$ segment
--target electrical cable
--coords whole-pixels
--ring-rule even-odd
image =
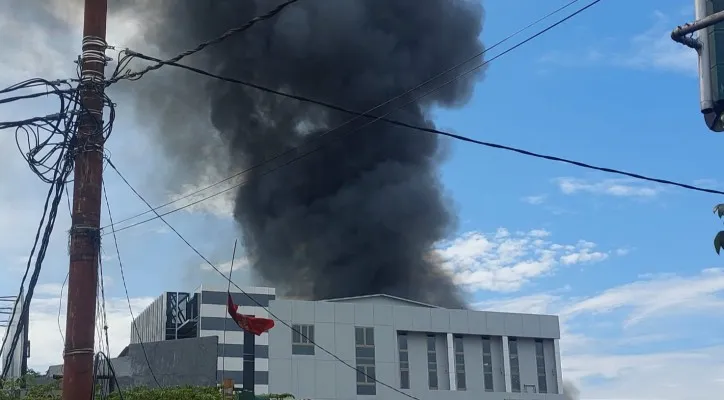
[[[318,344],[298,330],[294,329],[292,325],[276,316],[268,307],[259,302],[256,298],[245,291],[216,266],[195,247],[168,222],[156,212],[157,215],[165,225],[175,233],[177,237],[181,240],[198,256],[208,265],[227,281],[259,307],[265,310],[269,316],[289,328],[294,332],[299,334],[310,343],[346,366],[354,370],[375,382],[407,397],[416,400],[420,400],[419,398],[404,392],[398,389],[393,386],[378,380],[373,376],[367,374],[366,371],[360,370],[330,351]],[[151,209],[153,208],[148,201],[137,191],[117,168],[111,160],[109,160],[109,165],[137,197]]]
[[[124,400],[123,390],[119,383],[115,369],[112,363],[110,358],[107,353],[101,351],[96,353],[94,365],[94,383],[96,384],[99,379],[100,359],[102,358],[106,365],[111,378],[115,384],[115,387],[118,388],[119,400]],[[101,398],[107,398],[103,392]],[[94,400],[96,398],[94,392],[93,396]],[[109,378],[107,377],[103,377],[104,380]]]
[[[122,72],[121,65],[128,65],[127,61],[123,62],[120,60],[111,78],[107,82],[107,86],[124,79],[129,80],[135,80],[139,79],[148,72],[161,68],[165,63],[172,62],[177,62],[208,47],[219,43],[238,33],[246,31],[257,23],[266,20],[273,18],[287,7],[295,3],[300,0],[289,0],[280,4],[265,14],[260,16],[255,17],[244,24],[238,27],[229,30],[220,36],[211,40],[202,43],[192,49],[188,50],[173,57],[164,62],[160,62],[137,72],[132,72],[129,70]]]
[[[69,278],[69,271],[66,275],[61,287],[59,300],[57,318],[57,323],[60,335],[63,343],[65,343],[65,339],[62,328],[61,323],[62,304],[63,292]]]
[[[108,354],[111,354],[111,351],[109,343],[108,330],[108,325],[106,309],[105,289],[104,280],[103,266],[102,255],[99,259],[99,266],[100,278],[98,283],[99,285],[101,296],[101,300],[102,324],[103,330],[102,334],[104,334],[105,338],[106,350]],[[98,339],[102,341],[102,337]]]
[[[57,320],[57,324],[60,336],[61,336],[61,341],[65,344],[65,339],[61,325],[62,302],[64,289],[68,281],[70,273],[68,271],[65,276],[64,280],[61,286],[60,291],[58,307]],[[70,196],[66,185],[64,189],[69,215],[69,219],[70,217],[72,221],[72,209],[70,201]]]
[[[560,12],[578,2],[580,0],[572,0],[506,37],[487,48],[443,71],[399,95],[392,98],[362,113],[310,98],[290,94],[233,78],[224,77],[196,68],[176,63],[175,61],[165,61],[128,50],[121,51],[128,54],[121,59],[125,60],[121,63],[129,63],[131,58],[136,57],[164,64],[181,68],[210,77],[232,83],[239,84],[269,93],[315,104],[356,116],[346,121],[340,125],[317,136],[312,140],[316,140],[362,117],[371,118],[371,122],[349,133],[355,132],[378,120],[413,129],[431,131],[429,129],[369,114],[373,111],[407,95],[471,61],[476,60],[487,52],[497,47],[544,20]],[[537,37],[579,14],[602,0],[596,0],[522,41],[493,58],[482,63],[444,83],[433,91],[438,90],[465,75],[484,66],[507,53]],[[188,198],[196,194],[226,182],[291,153],[309,143],[304,143],[298,146],[293,147],[220,181],[207,186],[156,207],[155,210]],[[139,214],[120,220],[119,224],[149,213],[151,211],[146,211]],[[151,218],[129,226],[135,226],[156,219]],[[239,186],[240,184],[223,191],[220,194]],[[430,95],[431,91],[418,98]],[[118,231],[126,229],[128,227],[118,228]],[[104,225],[103,230],[109,227]],[[433,130],[437,133],[444,132]],[[407,104],[397,108],[402,108]],[[300,158],[309,154],[304,154]]]
[[[72,162],[65,162],[63,170],[56,170],[54,177],[54,182],[49,189],[45,202],[40,223],[36,232],[35,241],[30,254],[24,275],[21,282],[21,292],[30,270],[33,256],[37,250],[37,255],[35,261],[35,266],[28,287],[27,294],[22,305],[18,326],[12,340],[8,354],[13,354],[25,325],[25,321],[34,290],[49,243],[57,214],[58,205],[62,197],[62,188],[72,169]],[[12,361],[12,357],[8,357],[3,366],[1,377],[4,379],[7,375],[10,365]],[[19,295],[10,320],[13,321],[21,299]],[[9,329],[4,336],[0,350],[5,348],[9,334]],[[44,223],[47,216],[47,224]]]
[[[109,119],[105,125],[94,116],[83,106],[80,97],[80,88],[60,89],[60,85],[69,85],[68,81],[50,81],[43,79],[32,79],[0,90],[0,94],[7,94],[20,90],[45,86],[47,94],[56,94],[59,101],[59,112],[51,116],[33,118],[7,123],[0,123],[0,129],[16,128],[16,144],[32,171],[44,182],[50,184],[45,200],[41,217],[20,286],[20,293],[23,293],[28,276],[30,274],[26,296],[20,306],[21,294],[17,297],[10,321],[15,320],[16,312],[20,309],[19,321],[15,333],[12,338],[7,354],[13,354],[20,340],[21,333],[27,328],[26,324],[30,305],[55,224],[59,205],[74,167],[76,153],[95,150],[84,146],[78,146],[76,135],[79,122],[81,116],[91,116],[87,120],[96,125],[95,132],[105,142],[110,134],[115,117],[114,105],[104,93],[101,98],[109,110]],[[8,357],[1,369],[0,381],[7,376],[13,357]],[[37,93],[4,99],[3,103],[40,97]],[[0,353],[5,349],[10,335],[7,329],[0,345]],[[27,152],[22,149],[20,137],[23,132],[26,136]],[[97,88],[84,86],[85,90],[98,90]],[[35,256],[33,272],[29,273]],[[43,136],[44,131],[48,136]]]
[[[109,200],[107,194],[106,188],[104,183],[103,188],[103,194],[111,226],[116,254],[118,260],[121,277],[129,310],[130,315],[132,319],[132,324],[136,334],[146,362],[149,370],[156,385],[160,388],[162,387],[154,372],[143,341],[135,319],[125,277],[123,265],[116,234],[114,228],[115,224],[114,224]],[[110,160],[108,160],[108,164],[111,165]]]
[[[367,116],[372,118],[419,131],[445,136],[457,140],[483,146],[512,152],[531,157],[568,164],[582,168],[624,176],[640,180],[711,194],[724,195],[724,191],[683,183],[672,180],[648,176],[641,174],[608,167],[597,166],[592,164],[560,157],[538,153],[523,149],[480,140],[436,129],[417,126],[380,117]],[[270,161],[266,160],[258,164],[225,179],[185,195],[179,199],[164,204],[155,208],[151,211],[144,212],[125,219],[127,221],[157,210],[175,202],[195,195],[215,186],[228,181]],[[245,180],[220,191],[177,208],[158,214],[162,217],[182,210],[232,190],[249,182]],[[299,100],[311,102],[341,111],[361,115],[360,113],[329,104],[260,87],[256,88]],[[319,147],[293,159],[286,163],[256,176],[256,178],[260,178],[318,150]],[[158,215],[132,224],[117,228],[116,233],[160,218]],[[272,160],[282,155],[272,157]],[[586,7],[590,7],[594,2]]]

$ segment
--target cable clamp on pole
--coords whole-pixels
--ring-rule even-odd
[[[78,349],[74,349],[66,350],[64,352],[64,356],[70,356],[88,354],[94,354],[94,349],[92,348],[82,348]]]

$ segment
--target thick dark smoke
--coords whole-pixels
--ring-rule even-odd
[[[563,384],[563,390],[564,398],[567,400],[580,400],[580,392],[576,386],[572,382],[568,381],[564,381]]]
[[[465,305],[453,282],[430,254],[432,245],[450,233],[456,221],[441,187],[437,169],[442,156],[439,138],[379,122],[348,135],[366,121],[361,119],[325,137],[322,150],[268,174],[295,156],[286,157],[250,173],[251,181],[237,192],[234,215],[242,230],[246,249],[256,273],[284,294],[314,299],[386,293],[452,307]],[[366,110],[426,80],[481,51],[482,7],[473,0],[302,0],[274,18],[203,52],[192,63],[209,71],[358,110]],[[178,71],[158,71],[136,83],[145,119],[161,111],[159,135],[179,174],[197,174],[211,166],[225,165],[234,170],[254,165],[350,119],[347,114]],[[144,39],[168,53],[194,46],[271,9],[279,1],[261,0],[171,0],[133,4],[148,21]],[[451,107],[464,105],[482,74],[476,71],[391,115],[408,123],[433,127],[428,112],[434,106]],[[190,136],[188,125],[209,120],[215,133],[197,129]],[[437,85],[454,76],[450,74],[438,80]]]

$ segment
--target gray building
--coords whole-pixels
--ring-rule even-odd
[[[320,346],[330,351],[334,356],[311,344],[309,340],[284,326],[271,330],[269,340],[269,390],[273,393],[292,393],[298,398],[339,400],[400,398],[399,390],[421,399],[484,399],[497,400],[520,399],[563,399],[559,343],[559,319],[555,316],[444,309],[384,294],[323,301],[302,301],[277,299],[271,302],[269,311]]]
[[[20,333],[19,338],[14,349],[12,347],[13,338],[18,332],[23,310],[23,305],[25,298],[24,291],[21,291],[19,298],[15,296],[0,296],[0,332],[4,331],[4,335],[0,335],[0,342],[3,342],[3,336],[7,338],[4,348],[0,348],[0,371],[4,372],[5,377],[11,379],[16,379],[21,377],[27,371],[27,359],[29,356],[29,343],[28,336],[29,314],[25,315],[24,328]],[[3,369],[7,366],[7,370]]]
[[[293,393],[297,398],[321,400],[386,399],[400,397],[398,390],[420,399],[546,400],[563,400],[559,340],[559,322],[557,316],[445,309],[388,295],[375,295],[319,301],[304,301],[275,298],[274,288],[246,288],[252,299],[240,292],[232,292],[235,303],[240,305],[240,313],[280,319],[274,329],[256,338],[255,389],[257,393]],[[196,338],[217,337],[215,371],[202,371],[198,373],[216,375],[217,383],[228,377],[241,387],[243,366],[242,347],[244,340],[243,333],[228,316],[226,308],[226,288],[202,287],[191,293],[166,292],[135,318],[140,337],[132,326],[132,343]],[[165,374],[174,374],[166,368]]]

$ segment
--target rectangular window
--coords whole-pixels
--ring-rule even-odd
[[[376,395],[376,377],[375,360],[374,337],[374,328],[370,327],[355,327],[355,340],[357,379],[357,395]]]
[[[453,335],[453,344],[455,359],[455,369],[457,386],[457,390],[466,390],[465,362],[464,358],[464,354],[463,337],[459,335]]]
[[[535,347],[536,361],[538,381],[538,389],[539,393],[547,393],[547,381],[545,361],[544,348],[542,339],[535,339]]]
[[[512,391],[517,393],[521,392],[521,388],[520,373],[519,365],[518,346],[516,338],[511,337],[509,340],[509,358],[510,362],[511,382],[511,387]]]
[[[428,373],[429,389],[434,390],[438,390],[438,379],[436,349],[436,339],[434,334],[428,334],[427,339],[427,351],[428,369]]]
[[[292,327],[292,354],[297,355],[314,355],[314,325],[308,325],[294,324]]]
[[[372,327],[355,327],[355,341],[357,346],[372,347],[374,346],[374,331]]]
[[[400,389],[409,389],[410,387],[409,357],[408,340],[408,335],[404,332],[398,332],[398,347],[400,370]]]
[[[490,392],[494,392],[494,385],[492,363],[491,341],[490,337],[483,337],[483,363],[484,385],[485,391]]]

